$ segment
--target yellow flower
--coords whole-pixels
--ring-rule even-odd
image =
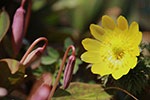
[[[91,70],[94,74],[100,74],[101,76],[105,75],[112,74],[112,75],[114,79],[118,79],[125,75],[129,72],[129,70],[134,68],[136,66],[137,62],[137,57],[140,54],[139,45],[142,39],[142,34],[139,30],[139,27],[137,23],[133,21],[128,29],[128,23],[126,19],[122,16],[119,16],[118,20],[117,18],[117,25],[116,25],[114,20],[110,17],[106,15],[105,14],[102,18],[102,25],[103,27],[98,26],[100,25],[91,24],[90,27],[91,34],[93,35],[95,39],[93,39],[87,38],[82,41],[82,44],[87,51],[81,55],[81,59],[86,62],[88,63],[92,63],[93,64]]]

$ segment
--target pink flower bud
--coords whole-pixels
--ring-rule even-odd
[[[24,31],[24,18],[25,10],[21,7],[17,9],[14,16],[13,20],[12,29],[12,41],[14,52],[14,56],[18,56],[17,55],[19,52],[22,45],[22,40],[24,36],[23,29]]]
[[[68,87],[71,80],[74,67],[75,63],[75,56],[71,55],[68,60],[64,73],[63,86],[65,90],[67,87]]]
[[[4,88],[0,87],[0,97],[3,97],[7,95],[7,90]]]
[[[40,87],[39,87],[36,92],[31,98],[30,100],[47,100],[47,99],[49,95],[50,91],[49,87],[50,88],[48,85],[44,85]]]
[[[27,57],[23,63],[24,66],[28,66],[39,58],[40,58],[43,52],[43,48],[42,47],[38,47],[38,48],[32,51]]]
[[[26,66],[28,66],[29,65],[40,57],[41,57],[41,56],[43,53],[46,47],[47,47],[48,41],[46,38],[42,37],[41,37],[37,39],[31,44],[31,45],[28,49],[25,54],[22,58],[20,62],[21,63]],[[44,39],[45,43],[42,47],[38,47],[38,48],[32,51],[32,50],[38,42],[43,41]]]
[[[51,74],[47,73],[44,73],[39,80],[37,80],[32,89],[27,99],[28,100],[47,100],[48,97],[50,93],[52,85],[52,78]]]

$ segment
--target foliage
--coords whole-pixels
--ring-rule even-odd
[[[84,99],[89,100],[110,100],[112,96],[111,97],[108,93],[107,94],[104,90],[101,86],[102,85],[96,84],[90,84],[77,82],[73,82],[73,84],[72,82],[66,91],[62,89],[61,88],[56,91],[52,100],[86,100]]]
[[[62,61],[62,57],[61,59],[60,54],[61,53],[63,52],[64,53],[69,45],[73,45],[74,44],[72,40],[70,38],[66,38],[64,42],[64,51],[61,51],[59,54],[58,50],[55,49],[51,47],[47,47],[47,51],[45,55],[45,57],[44,55],[41,59],[41,64],[37,69],[33,70],[33,74],[39,77],[40,75],[41,77],[41,74],[45,72],[49,72],[53,74],[53,80],[54,78],[53,82],[55,82],[56,77],[60,66]],[[73,74],[76,74],[77,70],[78,72],[79,66],[82,62],[79,58],[78,58],[76,58],[75,66],[73,72]],[[62,85],[63,81],[63,72],[60,79],[60,82]],[[76,56],[77,54],[78,48],[75,49],[77,49],[76,52]],[[71,53],[72,52],[69,52],[69,56]],[[69,59],[67,59],[66,64],[68,60]]]
[[[20,83],[21,80],[23,80],[25,73],[25,68],[22,64],[17,61],[13,59],[1,59],[0,62],[0,67],[1,65],[0,70],[0,79],[1,79],[0,83],[0,87],[4,87],[5,88],[9,91],[10,91],[16,87],[18,83]]]
[[[9,17],[8,13],[4,10],[3,10],[1,11],[0,12],[0,41],[3,39],[8,30],[10,23]]]
[[[57,86],[57,90],[52,100],[61,100],[65,99],[72,100],[84,100],[82,99],[91,100],[97,100],[97,98],[101,100],[109,100],[113,97],[105,92],[101,85],[106,86],[116,86],[124,89],[128,91],[133,94],[142,95],[141,91],[145,91],[145,86],[149,87],[149,79],[150,57],[145,55],[141,51],[141,53],[137,67],[119,80],[113,80],[111,75],[100,77],[101,81],[94,75],[93,75],[89,69],[86,69],[86,64],[81,61],[79,57],[83,50],[81,44],[81,40],[85,37],[89,37],[89,24],[94,23],[101,24],[100,20],[102,15],[108,15],[114,18],[118,17],[120,14],[125,16],[129,21],[139,21],[141,32],[149,30],[149,5],[148,7],[149,1],[135,0],[118,0],[0,0],[0,80],[0,90],[2,86],[2,88],[6,89],[8,93],[6,97],[1,98],[1,93],[0,96],[0,100],[8,100],[12,99],[17,100],[26,100],[30,95],[34,95],[39,96],[38,93],[44,93],[39,88],[52,81],[54,82],[57,76],[59,68],[62,62],[62,58],[67,47],[72,44],[76,46],[76,61],[74,69],[72,81],[81,81],[87,83],[81,83],[75,82],[71,83],[67,90],[63,90],[59,83]],[[25,11],[22,19],[25,23],[23,27],[19,25],[23,30],[27,34],[22,34],[21,42],[17,42],[22,45],[22,46],[17,56],[14,56],[12,41],[12,28],[14,17],[16,11],[21,5]],[[35,62],[26,66],[21,63],[23,56],[28,49],[29,45],[37,38],[42,37],[47,37],[49,43],[46,50],[42,56],[40,50],[35,48],[40,48],[43,42],[38,43],[38,46],[33,46],[34,50],[32,50],[33,54],[31,55],[28,54],[26,61],[31,60],[28,58],[37,58]],[[53,80],[50,78],[43,78],[41,82],[41,76],[46,72],[53,76]],[[150,45],[142,44],[141,48],[147,48],[150,52]],[[55,85],[49,85],[45,87],[49,90]],[[63,71],[60,80],[61,85],[63,82]],[[34,84],[38,84],[36,88],[37,89],[33,89]],[[25,1],[25,5],[21,2]],[[31,93],[32,89],[35,93]],[[50,95],[50,92],[46,93]],[[16,29],[21,29],[17,27]],[[17,91],[16,93],[13,91]]]

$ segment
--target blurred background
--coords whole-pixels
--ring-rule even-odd
[[[88,34],[89,29],[89,25],[92,23],[100,24],[101,16],[105,14],[113,17],[114,19],[120,15],[122,15],[126,17],[129,22],[136,21],[140,24],[140,30],[143,31],[149,31],[150,29],[150,18],[149,20],[150,14],[150,1],[148,0],[32,0],[32,11],[28,29],[27,34],[25,38],[31,41],[40,36],[45,36],[49,39],[49,44],[55,45],[62,44],[65,38],[69,36],[70,37],[78,44],[83,37]],[[5,8],[11,17],[10,16],[11,20],[14,17],[12,17],[16,9],[20,6],[21,0],[0,0],[0,8],[5,7]]]
[[[97,76],[92,74],[89,67],[90,65],[86,64],[80,60],[80,55],[85,51],[81,44],[81,40],[87,37],[92,37],[89,31],[89,27],[92,23],[101,25],[101,18],[103,15],[107,15],[111,16],[114,20],[120,15],[126,17],[130,24],[133,20],[139,23],[140,29],[143,33],[143,42],[148,43],[150,42],[150,0],[32,0],[32,4],[31,13],[30,19],[27,31],[23,41],[23,46],[17,59],[19,60],[24,54],[27,49],[32,42],[39,37],[43,36],[47,38],[49,42],[48,43],[48,47],[44,55],[40,60],[40,64],[35,65],[33,64],[31,73],[38,77],[43,73],[47,71],[51,72],[55,78],[64,53],[68,45],[73,44],[76,48],[76,54],[77,58],[73,77],[72,81],[77,81],[91,83],[101,83]],[[3,8],[7,11],[10,17],[10,21],[12,24],[13,17],[16,10],[20,5],[21,0],[0,0],[0,9]],[[11,38],[11,29],[8,33],[8,38]],[[25,9],[27,9],[28,3],[25,4]],[[62,77],[60,82],[62,82]],[[35,67],[38,69],[34,69]]]

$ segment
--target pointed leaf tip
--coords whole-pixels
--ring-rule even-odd
[[[2,39],[3,39],[7,32],[9,28],[10,24],[9,16],[7,12],[4,10],[1,12],[0,13],[0,43]]]

